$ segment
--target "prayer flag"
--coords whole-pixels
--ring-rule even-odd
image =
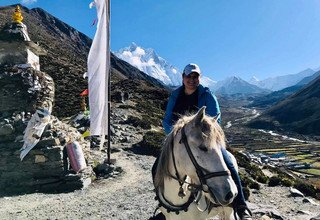
[[[90,117],[90,134],[103,136],[108,134],[108,85],[110,65],[110,45],[109,40],[110,32],[109,34],[110,16],[110,5],[109,0],[95,0],[94,3],[96,7],[97,11],[97,19],[98,17],[97,29],[90,50],[88,57],[88,76],[89,86],[88,88],[90,92],[89,95]]]

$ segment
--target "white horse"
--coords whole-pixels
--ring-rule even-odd
[[[205,107],[202,107],[195,116],[184,116],[175,124],[173,130],[167,137],[161,153],[159,159],[154,181],[157,197],[160,205],[159,209],[165,216],[167,220],[205,220],[217,215],[222,219],[231,219],[233,210],[230,205],[238,192],[235,184],[225,163],[221,152],[221,148],[225,148],[225,137],[223,132],[217,121],[217,116],[213,118],[205,115]],[[232,161],[237,169],[236,160],[229,152]]]

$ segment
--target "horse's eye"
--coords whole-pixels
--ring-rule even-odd
[[[207,147],[203,144],[202,143],[199,147],[200,150],[206,152],[208,151]]]

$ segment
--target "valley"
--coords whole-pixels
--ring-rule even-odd
[[[319,187],[320,185],[320,161],[319,157],[320,153],[320,143],[316,136],[312,136],[300,135],[295,133],[284,131],[280,134],[269,130],[257,129],[253,129],[246,126],[248,122],[260,115],[262,110],[257,110],[253,108],[234,107],[232,108],[222,108],[223,120],[223,125],[227,138],[229,147],[238,151],[242,151],[255,163],[262,167],[264,166],[281,169],[295,177]]]

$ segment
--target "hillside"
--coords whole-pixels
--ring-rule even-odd
[[[269,94],[255,98],[247,107],[254,107],[263,108],[270,107],[276,104],[292,94],[296,92],[304,86],[301,85],[297,85],[289,87],[278,91],[275,91]]]
[[[268,110],[262,115],[250,123],[250,126],[258,128],[283,129],[297,132],[303,134],[307,134],[320,135],[320,85],[320,77],[317,78],[297,92],[291,96],[276,105],[272,107]]]
[[[303,78],[299,83],[298,81],[297,85],[305,85],[309,83],[315,79],[319,76],[320,76],[320,71],[317,71],[317,72],[310,76]]]
[[[40,58],[41,71],[48,73],[55,81],[56,93],[53,114],[59,116],[69,116],[77,113],[80,109],[80,93],[87,88],[87,80],[82,77],[86,70],[86,61],[92,40],[88,37],[65,23],[56,18],[40,8],[30,9],[21,6],[24,18],[23,22],[27,25],[29,35],[32,41],[38,42],[49,54]],[[150,85],[155,85],[163,88],[162,84],[156,80],[133,67],[127,63],[117,58],[113,54],[111,55],[112,75],[111,80],[123,79],[127,79],[148,81]],[[11,16],[16,5],[5,7],[0,8],[0,29],[2,29],[7,22],[11,22]]]

